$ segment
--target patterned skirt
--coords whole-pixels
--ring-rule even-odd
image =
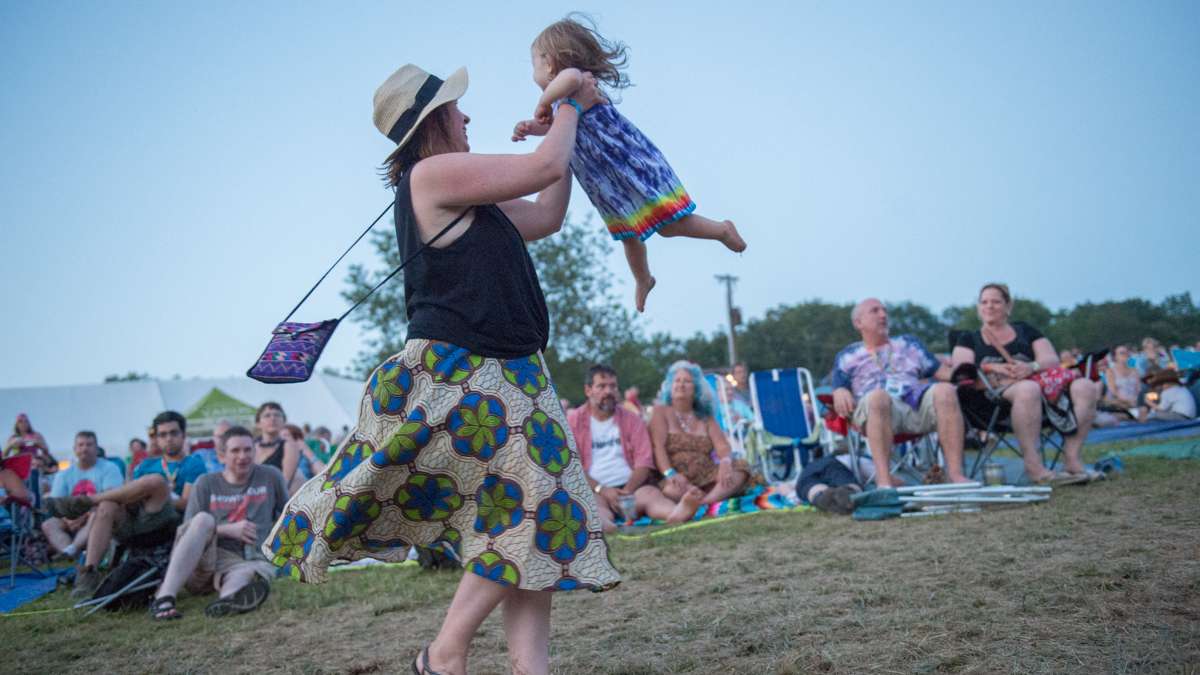
[[[601,532],[601,523],[559,400],[540,354],[509,360],[482,357],[445,342],[415,339],[373,372],[362,395],[358,423],[325,470],[306,483],[287,505],[262,548],[267,557],[302,582],[324,582],[331,563],[369,557],[385,561],[404,561],[410,545],[441,547],[472,572],[502,584],[528,590],[606,590],[620,582]]]
[[[696,206],[661,152],[641,131],[625,118],[610,103],[591,107],[579,122],[574,152],[570,163],[572,171],[592,203],[600,213],[612,237],[618,240],[630,238],[647,239],[663,226],[692,213]]]

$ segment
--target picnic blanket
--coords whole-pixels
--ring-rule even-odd
[[[1113,427],[1093,429],[1088,435],[1087,444],[1095,444],[1134,438],[1166,438],[1190,436],[1200,434],[1200,419],[1180,421],[1162,421],[1131,424],[1124,424]]]
[[[53,570],[46,577],[35,573],[19,573],[13,578],[15,586],[10,587],[9,578],[7,574],[0,578],[0,614],[7,614],[25,604],[33,601],[55,589],[58,581],[58,576]]]
[[[774,487],[756,486],[743,494],[714,504],[702,506],[690,522],[719,519],[724,517],[769,511],[790,510],[809,507],[800,506],[793,496],[785,493]],[[653,519],[647,516],[643,516],[632,524],[633,527],[644,527],[665,524],[665,521]]]

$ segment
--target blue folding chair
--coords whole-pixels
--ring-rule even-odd
[[[812,376],[806,368],[759,370],[750,375],[750,387],[755,418],[753,431],[759,433],[758,451],[749,459],[757,461],[765,478],[772,483],[792,482],[810,458],[812,449],[821,445],[822,432],[819,418],[816,412],[816,397]],[[780,438],[789,440],[786,444],[777,443]],[[774,442],[766,437],[775,436]]]

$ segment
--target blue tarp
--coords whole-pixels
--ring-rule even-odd
[[[7,574],[0,578],[0,613],[9,613],[26,603],[31,602],[55,589],[58,581],[58,576],[52,572],[44,577],[34,573],[22,573],[15,576],[15,587],[10,587],[9,578]]]
[[[1088,435],[1087,444],[1096,444],[1128,439],[1141,439],[1182,437],[1200,434],[1200,419],[1193,420],[1170,422],[1150,422],[1139,424],[1125,424],[1113,427],[1094,429]]]

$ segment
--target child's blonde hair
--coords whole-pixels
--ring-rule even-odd
[[[592,73],[599,82],[614,90],[622,89],[631,86],[628,77],[622,72],[627,62],[625,43],[608,41],[598,33],[592,21],[586,15],[572,13],[565,18],[552,24],[541,32],[533,42],[533,48],[542,53],[549,60],[554,75],[566,68],[574,68]]]

